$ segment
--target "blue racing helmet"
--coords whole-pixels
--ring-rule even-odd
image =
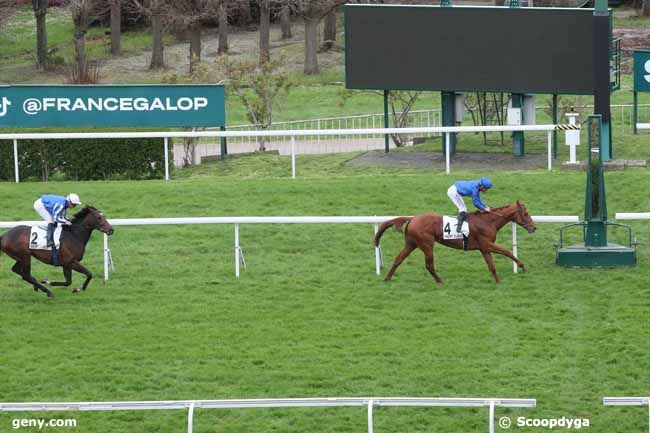
[[[493,182],[487,177],[482,177],[479,182],[481,186],[488,188],[488,189],[493,187]]]

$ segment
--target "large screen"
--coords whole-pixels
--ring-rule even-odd
[[[592,9],[409,6],[391,5],[347,5],[345,9],[346,31],[346,87],[353,89],[484,91],[523,93],[573,94],[592,94],[594,89],[594,30]]]

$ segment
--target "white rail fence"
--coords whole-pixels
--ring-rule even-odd
[[[603,404],[606,406],[646,406],[648,409],[648,432],[650,433],[650,397],[603,397]]]
[[[166,225],[234,224],[234,242],[235,276],[240,277],[241,267],[246,265],[240,239],[240,225],[253,224],[374,224],[374,233],[376,234],[381,223],[396,216],[305,216],[279,217],[209,217],[175,218],[118,219],[109,220],[113,226],[141,226]],[[105,233],[103,237],[104,281],[108,281],[110,271],[114,271],[112,252],[109,247],[109,237]],[[579,216],[532,216],[534,223],[575,223],[579,221]],[[381,247],[374,247],[375,265],[375,271],[377,275],[381,275],[381,268],[383,264],[383,256]],[[0,228],[12,228],[19,225],[41,225],[43,221],[19,221],[17,222],[0,222]],[[512,222],[512,252],[516,257],[518,249],[516,224]],[[518,269],[515,263],[513,269],[516,274]]]
[[[521,408],[531,408],[536,407],[536,399],[469,398],[428,398],[396,397],[392,398],[380,397],[350,397],[348,398],[305,398],[271,399],[223,400],[142,401],[130,402],[91,402],[47,403],[43,402],[25,403],[0,403],[0,412],[53,411],[129,411],[152,410],[187,410],[187,433],[193,433],[193,422],[195,409],[240,409],[263,408],[318,407],[367,407],[367,423],[368,433],[374,433],[374,422],[373,411],[375,407],[488,407],[488,433],[494,433],[495,419],[495,411],[496,407]]]
[[[547,131],[547,152],[548,170],[552,170],[552,132],[557,129],[558,125],[549,124],[547,125],[490,126],[441,127],[421,128],[379,128],[348,130],[327,129],[323,130],[254,131],[171,131],[149,132],[114,132],[92,133],[10,133],[0,134],[0,140],[12,140],[14,147],[15,182],[20,182],[18,159],[18,141],[23,140],[39,139],[44,140],[104,139],[131,138],[162,138],[164,143],[165,169],[165,179],[170,180],[169,169],[170,165],[169,154],[169,138],[235,137],[271,137],[275,136],[290,137],[291,141],[291,166],[292,178],[296,179],[296,137],[320,135],[326,136],[380,134],[414,134],[435,133],[446,134],[446,173],[450,175],[450,157],[449,146],[451,133],[486,132],[541,131]]]
[[[616,213],[614,217],[618,220],[650,220],[650,212],[638,212],[636,213]]]

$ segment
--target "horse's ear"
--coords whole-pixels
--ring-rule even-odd
[[[523,205],[522,204],[519,199],[516,201],[516,204],[519,206]]]

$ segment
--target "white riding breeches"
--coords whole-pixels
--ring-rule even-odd
[[[464,201],[461,195],[459,194],[455,185],[453,185],[448,189],[447,194],[450,199],[458,209],[459,212],[467,212],[467,209]]]
[[[55,222],[50,214],[45,208],[43,204],[41,199],[37,199],[34,204],[34,208],[38,214],[42,217],[47,224],[55,223]]]

